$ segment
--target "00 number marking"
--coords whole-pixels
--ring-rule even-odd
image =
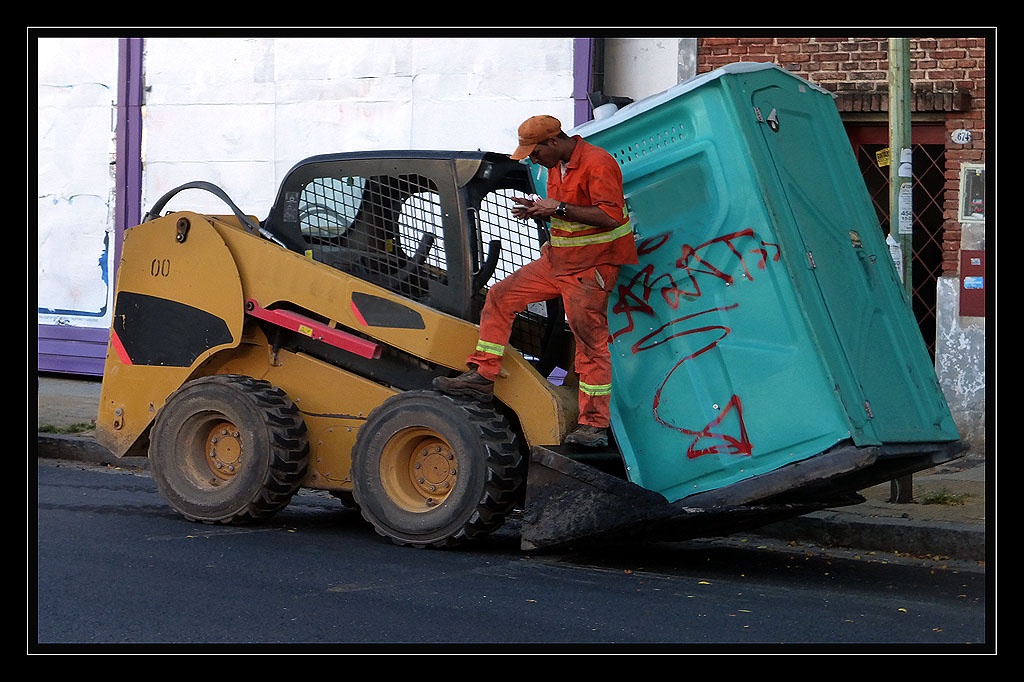
[[[151,276],[156,277],[165,277],[169,276],[170,268],[170,260],[165,258],[166,259],[153,259],[151,263]]]

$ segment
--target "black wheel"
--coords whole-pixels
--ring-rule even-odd
[[[373,411],[360,429],[353,450],[352,473],[355,499],[364,518],[382,535],[397,544],[421,547],[447,547],[482,536],[499,528],[518,497],[524,478],[524,461],[517,440],[506,419],[491,407],[429,391],[410,391],[392,396]]]
[[[190,520],[211,523],[239,524],[270,516],[287,506],[306,474],[309,449],[306,427],[296,407],[281,390],[264,381],[236,375],[215,375],[189,382],[170,396],[158,414],[151,433],[149,453],[150,466],[159,491],[172,507]]]

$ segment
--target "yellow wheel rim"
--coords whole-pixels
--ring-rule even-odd
[[[237,474],[242,464],[242,443],[238,429],[233,423],[225,421],[221,421],[212,426],[208,432],[205,443],[205,460],[210,470],[214,475],[222,480],[229,480]]]
[[[404,510],[412,512],[426,512],[442,504],[455,487],[458,474],[457,458],[449,444],[434,432],[428,429],[417,427],[402,430],[391,438],[382,450],[380,461],[380,478],[386,493],[391,500]]]

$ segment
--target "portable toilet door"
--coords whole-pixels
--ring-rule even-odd
[[[774,220],[779,240],[806,254],[805,267],[791,270],[792,283],[808,316],[854,430],[854,444],[916,443],[958,440],[958,435],[921,333],[893,263],[849,141],[831,96],[806,97],[809,83],[777,67],[738,76],[727,84],[744,90],[738,96],[749,102],[764,147],[751,143],[751,154],[765,153],[764,167],[772,166],[776,172],[760,174],[765,203]]]

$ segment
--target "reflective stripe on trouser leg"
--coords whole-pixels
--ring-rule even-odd
[[[618,275],[619,268],[614,266],[601,266],[573,276],[563,289],[563,299],[569,324],[576,338],[575,368],[580,377],[579,402],[579,423],[606,429],[610,423],[610,396],[612,379],[607,312],[609,289],[613,287]]]
[[[466,360],[467,365],[476,366],[477,373],[487,379],[494,381],[500,372],[505,346],[479,340],[474,351]]]
[[[477,365],[477,372],[486,379],[495,380],[500,372],[503,354],[511,334],[512,325],[517,314],[532,303],[552,299],[560,293],[551,274],[547,259],[543,257],[524,266],[498,282],[489,289],[481,315],[479,341],[473,353],[468,356],[466,363]]]
[[[580,415],[578,421],[579,423],[602,428],[608,428],[610,421],[610,401],[611,385],[593,386],[580,381],[578,399]]]
[[[611,391],[611,384],[595,385],[591,385],[580,381],[579,386],[580,391],[594,397],[606,395],[610,395]]]

